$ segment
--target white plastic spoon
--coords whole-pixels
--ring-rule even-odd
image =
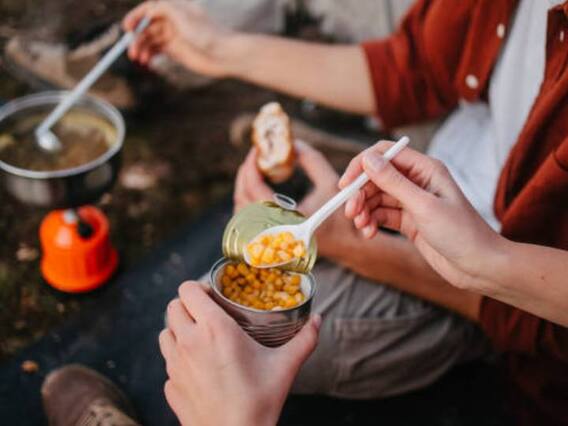
[[[100,77],[108,68],[128,47],[135,39],[150,23],[150,18],[144,17],[133,31],[125,33],[121,38],[77,85],[58,105],[35,130],[36,141],[43,150],[50,152],[56,152],[61,149],[61,143],[55,134],[50,130],[53,125],[60,120],[63,116],[76,102]]]
[[[272,227],[263,231],[251,240],[251,242],[259,241],[263,237],[267,235],[274,235],[286,232],[291,233],[297,241],[302,241],[306,248],[309,247],[312,236],[318,227],[333,213],[344,203],[348,200],[370,180],[366,173],[362,173],[357,179],[338,193],[328,201],[318,210],[311,216],[302,223],[294,225],[281,225]],[[391,160],[403,149],[407,146],[410,140],[406,135],[384,153],[383,157],[387,160]],[[278,263],[264,264],[259,265],[253,262],[247,249],[245,247],[244,258],[245,262],[258,268],[269,268],[281,266],[296,260],[296,258]]]

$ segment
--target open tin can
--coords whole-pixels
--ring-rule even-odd
[[[310,245],[306,256],[282,268],[288,273],[301,276],[300,287],[305,299],[301,303],[293,307],[277,310],[261,310],[239,304],[225,297],[222,292],[221,276],[226,266],[243,261],[243,253],[248,242],[263,230],[275,225],[301,223],[305,218],[295,210],[296,203],[288,197],[277,194],[274,202],[263,202],[250,204],[239,211],[228,224],[224,232],[222,248],[225,257],[217,261],[210,270],[209,280],[214,300],[254,339],[265,346],[272,347],[283,345],[295,336],[307,321],[310,315],[312,302],[316,289],[316,283],[313,276],[309,272],[315,263],[317,251],[314,240]]]
[[[226,259],[221,259],[215,263],[210,272],[209,280],[212,290],[213,299],[253,338],[258,342],[269,347],[276,347],[284,344],[294,337],[308,320],[311,310],[312,299],[315,293],[315,280],[311,274],[300,274],[301,278],[300,286],[304,295],[304,301],[293,308],[271,311],[261,310],[241,305],[226,298],[222,293],[220,278],[225,267],[234,262]]]
[[[265,201],[249,204],[234,215],[227,225],[223,236],[222,249],[225,257],[233,260],[244,261],[244,253],[249,242],[263,231],[274,226],[298,224],[304,222],[305,217],[295,209],[296,205],[295,201],[288,197],[280,194],[275,194],[274,201]],[[317,245],[313,238],[304,256],[279,268],[283,270],[301,273],[307,273],[312,269],[317,257]]]

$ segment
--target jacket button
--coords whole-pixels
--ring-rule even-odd
[[[502,23],[500,23],[497,27],[497,28],[496,32],[498,37],[502,39],[505,35],[506,29],[505,25]]]
[[[470,74],[466,76],[465,81],[467,87],[471,89],[477,89],[479,86],[479,81],[477,77],[471,74]]]

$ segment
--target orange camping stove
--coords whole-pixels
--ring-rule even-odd
[[[92,206],[85,206],[77,209],[57,210],[50,212],[43,220],[40,227],[40,238],[42,249],[41,269],[43,277],[53,287],[61,291],[71,293],[79,293],[93,290],[103,285],[114,273],[118,264],[118,256],[109,239],[109,223],[104,214],[98,209]]]

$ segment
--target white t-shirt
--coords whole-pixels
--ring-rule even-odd
[[[463,103],[452,113],[434,136],[428,153],[444,162],[468,199],[485,220],[496,230],[500,230],[500,224],[494,214],[493,203],[499,176],[508,156],[522,129],[538,93],[544,76],[545,62],[547,14],[550,8],[563,2],[558,0],[521,0],[518,7],[508,38],[491,78],[487,102]]]

